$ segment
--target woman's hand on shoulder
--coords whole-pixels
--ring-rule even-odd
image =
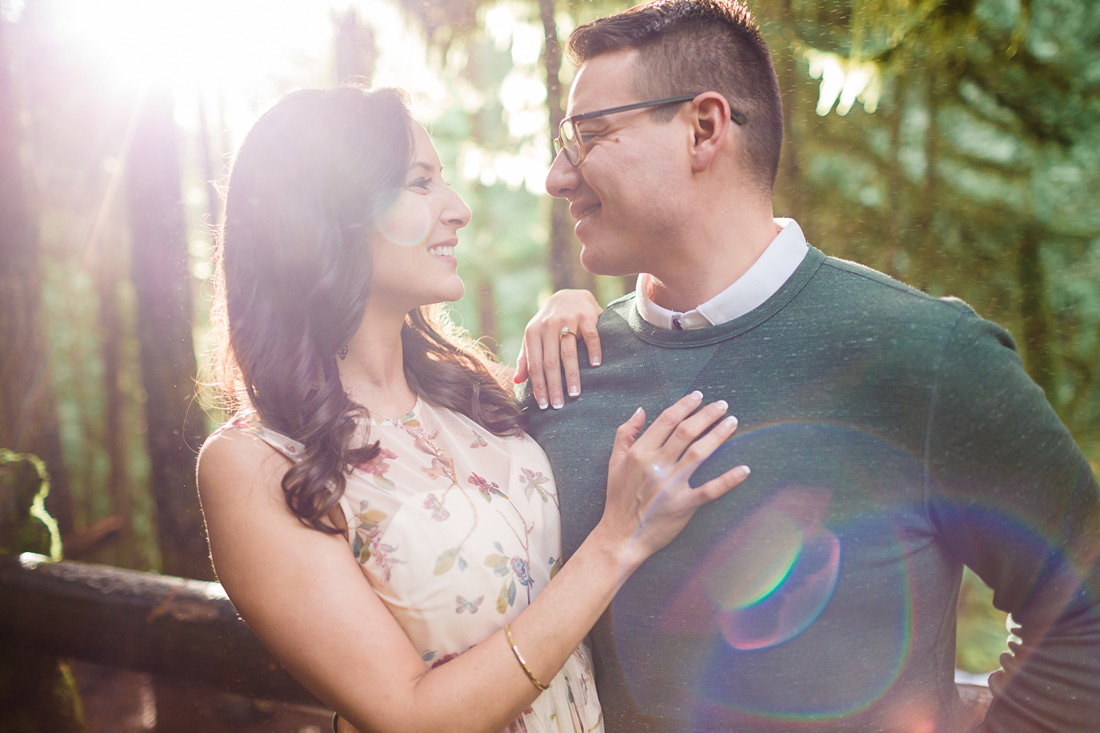
[[[532,393],[541,409],[551,406],[559,408],[565,404],[561,373],[564,366],[565,388],[571,397],[578,397],[581,391],[577,339],[583,339],[588,352],[590,366],[595,367],[601,363],[602,356],[597,326],[598,319],[603,310],[591,292],[581,289],[564,289],[552,294],[526,326],[514,380],[517,385],[529,379]]]
[[[736,417],[726,415],[729,406],[722,400],[702,406],[703,394],[694,391],[667,409],[642,433],[646,415],[640,407],[617,431],[609,467],[606,508],[596,531],[603,531],[610,540],[625,547],[623,558],[624,579],[646,559],[669,543],[686,525],[699,507],[723,495],[741,483],[749,474],[748,466],[740,465],[697,487],[691,487],[689,481],[696,469],[732,436],[737,426]]]

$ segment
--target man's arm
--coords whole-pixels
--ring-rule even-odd
[[[1100,489],[1088,463],[1038,387],[1027,375],[1009,335],[997,325],[963,313],[941,359],[927,433],[926,456],[929,508],[947,546],[994,590],[994,606],[1011,614],[1015,635],[989,683],[994,696],[982,731],[1096,731],[1100,725]]]

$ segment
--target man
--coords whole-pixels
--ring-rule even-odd
[[[569,201],[586,269],[604,275],[640,274],[636,293],[611,304],[599,320],[603,364],[583,372],[585,395],[550,411],[541,381],[528,391],[531,432],[548,452],[559,481],[565,553],[575,549],[600,518],[613,428],[640,405],[651,415],[692,389],[728,402],[742,424],[736,436],[695,474],[700,483],[741,462],[754,471],[746,484],[699,512],[682,535],[628,580],[592,637],[597,658],[597,683],[609,731],[782,730],[958,731],[967,726],[953,680],[957,601],[964,564],[993,588],[995,606],[1012,613],[1016,638],[990,681],[993,697],[981,729],[991,731],[1100,731],[1100,490],[1089,466],[1035,384],[1026,376],[1009,335],[955,299],[934,299],[862,266],[833,259],[807,244],[796,222],[773,218],[771,200],[782,134],[779,90],[769,54],[749,13],[738,2],[667,0],[595,21],[574,31],[569,49],[580,64],[546,190]],[[576,327],[562,331],[563,347],[571,350]]]

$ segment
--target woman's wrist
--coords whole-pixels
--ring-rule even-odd
[[[614,593],[632,575],[648,556],[638,552],[638,543],[630,536],[624,536],[622,532],[610,527],[603,518],[588,536],[581,547],[589,546],[594,561],[603,565],[608,577],[615,577]]]

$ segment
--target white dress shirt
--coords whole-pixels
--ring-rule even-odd
[[[762,304],[778,291],[800,265],[808,251],[808,245],[800,226],[791,218],[777,218],[773,220],[781,230],[765,250],[746,272],[724,290],[709,300],[686,312],[678,312],[667,309],[653,302],[647,294],[650,275],[643,273],[638,276],[636,288],[636,305],[641,316],[645,321],[659,328],[690,330],[726,323],[748,313]]]

